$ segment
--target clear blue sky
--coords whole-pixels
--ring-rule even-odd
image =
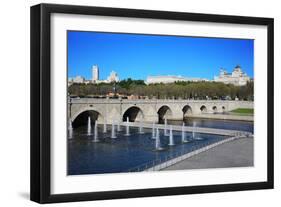
[[[121,79],[129,78],[145,80],[148,75],[179,75],[187,77],[195,77],[213,79],[213,75],[218,75],[220,67],[227,69],[230,73],[238,63],[250,77],[253,77],[254,45],[254,40],[231,39],[215,38],[204,38],[169,36],[129,34],[121,34],[94,32],[86,32],[68,31],[68,77],[73,77],[77,75],[81,75],[87,79],[91,79],[91,69],[92,65],[98,65],[100,70],[100,79],[106,79],[109,74],[112,70],[116,71]]]

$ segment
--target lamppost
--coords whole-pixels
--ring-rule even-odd
[[[68,92],[68,96],[69,108],[69,119],[71,119],[71,112],[72,100],[69,93]]]
[[[114,81],[113,84],[113,89],[114,97],[116,97],[117,90],[116,89],[116,81]]]

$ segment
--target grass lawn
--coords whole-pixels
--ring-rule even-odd
[[[245,114],[249,115],[253,115],[254,113],[254,109],[248,108],[237,108],[237,109],[230,111],[234,113],[244,114],[247,115]]]

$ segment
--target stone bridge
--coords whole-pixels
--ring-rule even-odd
[[[128,117],[130,122],[137,122],[141,121],[149,123],[150,122],[160,122],[165,119],[172,120],[183,120],[185,117],[197,115],[218,113],[227,112],[237,108],[253,108],[253,102],[245,101],[210,100],[177,100],[139,99],[135,100],[121,99],[106,99],[84,98],[77,99],[73,98],[68,100],[68,116],[74,125],[86,123],[89,115],[93,121],[97,120],[100,123],[108,123],[125,121]]]

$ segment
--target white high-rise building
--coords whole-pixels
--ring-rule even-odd
[[[97,65],[93,65],[92,68],[92,81],[94,82],[98,82],[99,78],[99,69]]]

